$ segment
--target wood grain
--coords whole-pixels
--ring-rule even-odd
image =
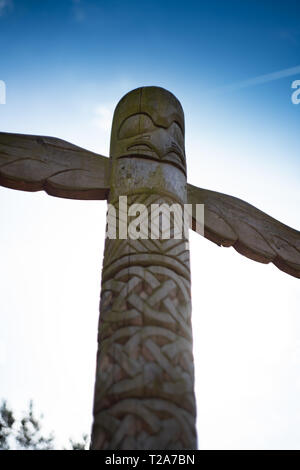
[[[253,260],[263,263],[272,263],[287,274],[300,278],[300,232],[282,223],[249,204],[235,197],[212,191],[188,185],[188,204],[204,204],[204,236],[218,245],[227,247],[232,246],[241,254]],[[196,221],[193,216],[192,229],[196,231]]]
[[[0,132],[0,185],[14,189],[28,191],[36,191],[45,190],[49,195],[66,198],[90,200],[95,199],[106,199],[109,191],[109,159],[71,144],[63,140],[51,137],[6,133]]]

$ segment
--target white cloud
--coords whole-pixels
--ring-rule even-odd
[[[102,104],[97,106],[94,112],[96,116],[93,120],[93,124],[103,131],[110,131],[111,126],[112,122],[113,114],[115,106],[115,103],[110,103],[106,104]]]
[[[279,80],[287,77],[296,75],[300,73],[300,65],[294,67],[285,69],[267,74],[248,79],[228,85],[223,86],[213,90],[211,90],[211,93],[226,91],[233,91],[239,89],[245,88]]]
[[[0,0],[0,16],[3,16],[7,11],[13,7],[13,1],[11,0]]]
[[[83,9],[80,3],[80,0],[72,0],[73,7],[72,11],[73,13],[73,17],[75,21],[80,23],[84,21],[85,17],[85,14]]]

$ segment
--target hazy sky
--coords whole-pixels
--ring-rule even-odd
[[[300,228],[299,204],[300,144],[299,138],[300,106],[292,103],[292,82],[300,79],[300,1],[168,1],[129,2],[85,0],[23,0],[0,0],[0,79],[6,82],[6,105],[0,105],[0,129],[4,131],[56,136],[108,156],[112,111],[122,95],[138,86],[155,85],[167,88],[179,98],[185,111],[188,179],[192,184],[240,197],[296,229]],[[40,193],[26,193],[0,188],[1,229],[0,234],[0,398],[7,398],[14,408],[21,411],[31,397],[44,414],[46,427],[54,430],[61,443],[90,429],[94,378],[101,267],[104,242],[105,202],[84,202],[59,199]],[[203,449],[260,448],[300,448],[300,299],[299,282],[271,265],[263,265],[244,258],[232,249],[220,248],[191,232],[192,290],[199,447]]]

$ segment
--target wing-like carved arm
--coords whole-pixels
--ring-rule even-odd
[[[300,232],[285,225],[249,204],[237,198],[220,193],[188,185],[188,204],[204,204],[204,236],[219,245],[227,247],[232,246],[241,254],[256,261],[264,263],[272,262],[281,270],[300,279]],[[196,231],[196,221],[193,215],[192,229]]]
[[[0,185],[10,188],[27,191],[35,191],[44,190],[51,195],[65,198],[78,199],[106,199],[109,191],[109,159],[100,155],[88,151],[60,139],[49,137],[15,134],[0,132]]]

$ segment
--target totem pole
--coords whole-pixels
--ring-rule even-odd
[[[102,289],[100,307],[99,344],[95,394],[92,448],[157,449],[192,449],[196,447],[194,381],[192,345],[189,252],[184,238],[152,239],[147,232],[144,239],[106,239],[102,276]],[[128,206],[133,209],[136,204],[145,206],[149,215],[154,205],[172,206],[176,202],[182,206],[187,203],[186,182],[186,167],[184,147],[184,119],[181,105],[174,96],[164,90],[156,88],[142,88],[129,93],[119,103],[115,111],[112,127],[110,155],[112,168],[111,173],[109,202],[119,210],[119,197],[126,195]]]
[[[54,138],[0,133],[0,184],[10,188],[31,191],[45,190],[49,195],[77,199],[106,199],[117,215],[117,237],[106,238],[103,264],[94,406],[94,418],[91,449],[196,449],[194,381],[192,346],[189,254],[187,237],[175,238],[175,215],[172,223],[169,237],[152,237],[142,231],[138,237],[128,238],[129,218],[141,212],[141,207],[146,207],[148,216],[153,207],[165,207],[204,204],[204,236],[221,246],[232,246],[240,253],[256,261],[266,263],[273,262],[280,270],[300,278],[300,234],[240,199],[188,185],[186,181],[186,165],[184,145],[184,117],[180,102],[169,92],[159,87],[144,87],[132,91],[123,97],[117,106],[113,120],[109,159]],[[197,230],[197,221],[194,212],[191,218],[191,229]],[[122,205],[125,197],[126,209]]]

